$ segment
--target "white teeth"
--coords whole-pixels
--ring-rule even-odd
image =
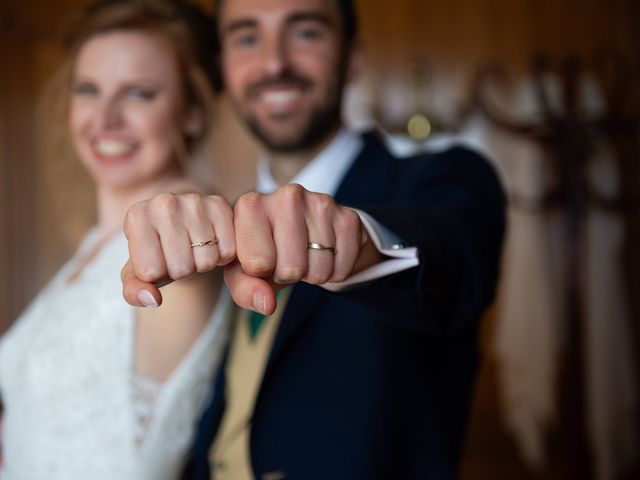
[[[272,104],[282,104],[298,98],[302,93],[298,90],[281,90],[279,91],[274,91],[266,92],[262,93],[261,97],[262,101]]]
[[[107,140],[100,140],[96,145],[96,151],[100,154],[104,156],[112,157],[121,156],[126,154],[132,151],[134,147],[129,143],[119,141]]]

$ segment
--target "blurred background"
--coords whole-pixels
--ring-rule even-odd
[[[382,128],[394,150],[403,155],[421,149],[439,149],[461,141],[487,154],[497,167],[510,197],[510,225],[498,298],[485,319],[483,341],[484,361],[479,377],[461,469],[461,479],[640,479],[640,277],[640,0],[359,0],[358,5],[368,61],[359,79],[349,89],[344,114],[354,128]],[[78,165],[38,148],[38,135],[45,125],[36,118],[41,89],[63,58],[59,37],[71,12],[91,2],[84,0],[0,0],[0,333],[7,329],[25,305],[72,252],[93,220],[91,183]],[[216,158],[210,159],[212,178],[230,200],[253,187],[258,148],[234,117],[222,95],[214,135]],[[198,2],[211,9],[209,0]]]

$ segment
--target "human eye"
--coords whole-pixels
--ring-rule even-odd
[[[98,89],[95,85],[90,82],[84,81],[76,81],[72,86],[72,94],[79,96],[96,96],[98,93]]]
[[[252,48],[256,46],[258,42],[258,36],[255,32],[251,31],[238,31],[230,37],[229,41],[233,48],[238,49],[248,49]]]
[[[132,87],[128,90],[127,94],[130,98],[138,100],[147,101],[151,101],[156,97],[156,92],[154,89],[141,87]]]
[[[308,42],[316,41],[320,39],[324,36],[325,30],[321,25],[318,25],[312,22],[304,22],[297,25],[292,29],[292,33],[293,37],[297,40]]]
[[[296,28],[293,33],[294,37],[300,40],[316,40],[322,37],[322,33],[319,28],[309,27],[302,27],[300,28]]]

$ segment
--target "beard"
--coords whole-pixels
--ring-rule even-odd
[[[275,153],[290,153],[312,149],[321,143],[333,132],[337,129],[341,122],[342,91],[345,75],[344,69],[341,69],[335,84],[329,86],[324,101],[312,109],[308,116],[297,125],[290,134],[282,137],[270,132],[269,128],[261,123],[256,116],[240,108],[240,102],[234,100],[235,108],[253,134],[271,151]],[[262,88],[281,85],[298,86],[302,89],[308,89],[313,87],[313,81],[302,75],[290,71],[286,71],[276,78],[263,79],[247,89],[245,98],[249,98]],[[275,123],[279,119],[273,119]],[[288,119],[282,119],[283,123]]]
[[[307,119],[297,130],[294,134],[285,139],[275,138],[277,137],[267,131],[253,115],[246,115],[244,119],[248,127],[259,140],[270,150],[275,153],[291,153],[311,149],[318,145],[323,141],[336,129],[340,122],[340,118],[341,104],[339,100],[330,104],[317,107],[313,110]]]

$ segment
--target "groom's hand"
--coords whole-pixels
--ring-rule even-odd
[[[275,309],[276,303],[274,291],[285,285],[303,281],[313,284],[344,281],[353,273],[379,261],[381,256],[368,239],[357,213],[353,210],[339,205],[328,195],[306,191],[301,185],[292,184],[280,188],[275,193],[268,195],[253,192],[246,194],[239,199],[234,208],[234,220],[237,251],[237,260],[225,266],[225,280],[235,301],[239,306],[270,315]]]

